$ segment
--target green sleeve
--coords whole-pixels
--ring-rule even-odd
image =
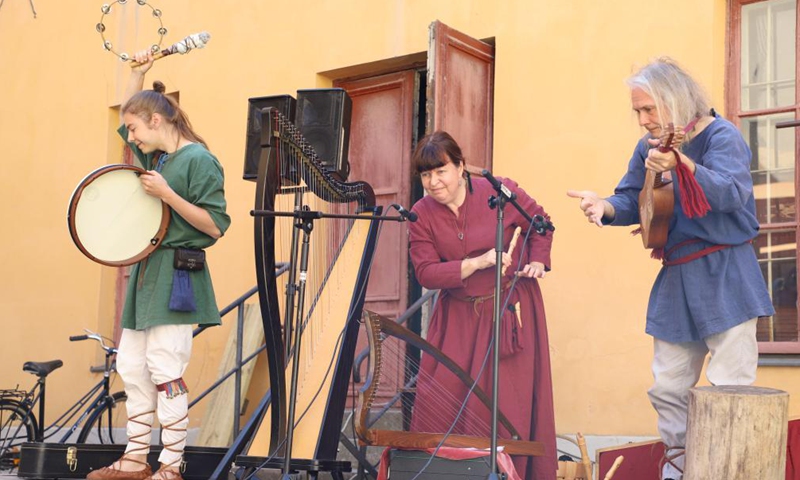
[[[152,155],[143,153],[135,144],[127,141],[128,135],[128,131],[127,127],[123,124],[117,130],[119,134],[123,140],[131,149],[135,157],[138,161],[138,166],[148,170],[152,169]]]
[[[198,162],[194,162],[194,168],[190,175],[188,196],[187,200],[193,204],[202,208],[208,212],[223,236],[232,222],[226,211],[226,202],[224,194],[224,174],[222,166],[214,156],[209,153],[208,158]]]

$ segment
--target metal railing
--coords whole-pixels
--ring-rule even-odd
[[[261,347],[244,358],[243,346],[244,324],[244,306],[246,301],[258,291],[257,287],[253,287],[220,311],[220,316],[224,317],[235,309],[237,318],[236,331],[236,344],[235,365],[209,387],[198,395],[189,404],[189,409],[199,402],[233,375],[235,384],[234,391],[233,422],[233,439],[240,433],[241,402],[242,368],[267,348],[265,343]],[[289,263],[277,263],[275,275],[277,278],[288,270]],[[205,325],[196,328],[193,332],[193,338],[212,326]]]

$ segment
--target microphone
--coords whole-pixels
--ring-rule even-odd
[[[481,173],[493,186],[498,192],[503,194],[509,199],[513,201],[516,197],[516,194],[512,192],[504,185],[492,175],[489,171],[484,169]],[[541,215],[536,214],[533,218],[533,227],[536,233],[543,236],[547,234],[547,231],[554,231],[555,227],[551,222],[547,220]]]
[[[516,194],[512,192],[504,185],[493,176],[488,170],[484,169],[481,173],[482,176],[487,179],[498,192],[506,196],[508,199],[513,200],[516,198]]]
[[[154,52],[153,59],[156,60],[175,53],[185,54],[194,49],[202,48],[207,44],[211,37],[210,33],[205,31],[193,34],[186,37],[182,40],[165,49],[155,53]],[[143,65],[134,60],[131,60],[131,68]]]
[[[533,216],[533,226],[536,233],[543,236],[547,234],[547,231],[554,231],[555,227],[552,222],[548,221],[541,215],[538,214]]]
[[[405,209],[405,208],[398,204],[391,204],[390,206],[395,208],[401,216],[411,222],[416,222],[418,218],[418,215]]]

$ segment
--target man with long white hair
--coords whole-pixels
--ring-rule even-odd
[[[627,79],[633,108],[640,125],[648,131],[637,143],[626,172],[612,196],[603,199],[596,192],[569,190],[567,195],[580,199],[580,207],[589,222],[601,227],[605,225],[622,226],[640,224],[639,199],[648,169],[672,177],[675,200],[664,248],[652,251],[654,258],[662,259],[663,265],[652,288],[647,311],[646,332],[654,337],[653,384],[648,393],[658,416],[658,429],[666,450],[661,479],[681,480],[683,467],[689,390],[698,382],[706,356],[711,353],[706,375],[713,385],[749,385],[755,381],[758,355],[756,332],[757,317],[775,314],[751,241],[757,236],[758,228],[750,167],[751,153],[738,129],[713,111],[702,88],[686,71],[670,59],[660,58],[644,66]],[[672,131],[682,140],[678,148],[670,148],[667,139]]]

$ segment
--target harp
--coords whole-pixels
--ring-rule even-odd
[[[269,407],[249,447],[248,457],[237,457],[237,464],[244,465],[257,456],[267,456],[271,459],[311,459],[315,462],[335,460],[368,277],[377,237],[380,208],[375,206],[375,197],[371,186],[364,182],[343,182],[328,173],[312,148],[291,121],[274,108],[265,108],[261,114],[261,146],[256,185],[255,220],[255,251],[258,291],[266,343],[271,397]],[[277,260],[290,263],[287,285],[278,285],[274,273]],[[298,251],[307,252],[308,271],[298,271]],[[303,212],[303,217],[262,215],[258,212]],[[291,375],[297,371],[296,400],[290,401]],[[315,211],[348,218],[312,218]],[[298,349],[294,341],[299,333],[302,340]],[[305,230],[313,222],[313,236]],[[298,319],[299,332],[294,327],[293,317]],[[288,423],[293,415],[295,425]],[[295,288],[299,280],[303,288]]]
[[[361,445],[421,449],[435,448],[439,445],[453,447],[470,447],[484,449],[490,448],[491,441],[487,424],[483,431],[477,430],[472,434],[453,434],[447,435],[442,432],[403,431],[375,428],[374,410],[381,406],[376,404],[383,377],[393,375],[385,370],[392,365],[391,357],[403,356],[405,345],[417,348],[425,355],[430,355],[449,370],[466,386],[473,387],[474,381],[467,373],[439,350],[419,336],[395,322],[372,312],[366,311],[364,316],[370,350],[368,371],[359,394],[356,417],[354,421],[356,434]],[[503,447],[505,452],[512,455],[544,456],[544,447],[541,442],[521,440],[516,430],[503,413],[499,411],[498,422],[512,438],[498,438],[498,445]],[[444,393],[440,410],[444,416],[454,409],[458,409],[462,399],[448,397]],[[471,394],[488,409],[491,404],[490,397],[476,384]],[[400,382],[405,393],[413,389],[416,382],[413,377],[408,381]]]

